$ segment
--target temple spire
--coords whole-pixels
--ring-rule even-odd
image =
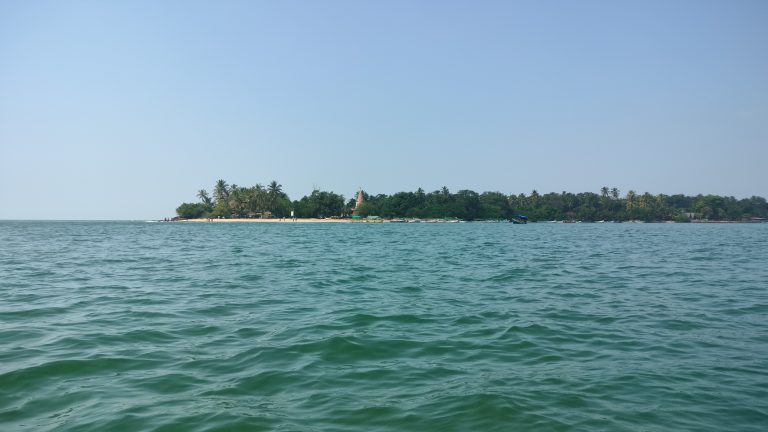
[[[355,207],[352,213],[353,216],[358,216],[359,214],[359,210],[364,201],[362,189],[360,187],[357,196]]]

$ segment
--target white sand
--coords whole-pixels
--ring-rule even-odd
[[[349,223],[354,221],[350,219],[317,219],[309,218],[305,219],[301,218],[294,220],[290,218],[278,219],[280,218],[275,218],[271,219],[195,219],[183,220],[179,222],[200,222],[223,223],[238,223],[242,222],[249,223]],[[363,222],[363,220],[359,220],[359,222]]]

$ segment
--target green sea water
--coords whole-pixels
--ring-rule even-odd
[[[5,222],[0,222],[0,431],[573,431],[766,431],[768,422],[768,224],[699,225],[689,224],[206,224],[122,222]]]

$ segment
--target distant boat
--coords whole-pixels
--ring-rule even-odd
[[[528,220],[528,217],[524,215],[518,214],[511,217],[510,221],[514,224],[527,224]]]

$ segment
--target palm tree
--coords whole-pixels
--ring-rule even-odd
[[[206,206],[210,206],[212,203],[210,196],[209,196],[207,191],[203,189],[202,189],[198,191],[197,196]]]
[[[574,194],[563,191],[561,194],[561,199],[563,203],[565,206],[565,211],[568,212],[572,211],[574,208],[575,198]]]
[[[644,194],[639,197],[639,206],[642,208],[650,208],[653,204],[653,197],[649,192],[645,192]]]
[[[655,201],[654,205],[654,209],[656,214],[654,215],[656,219],[668,219],[670,212],[668,205],[668,196],[662,193],[660,193],[654,197]]]
[[[266,210],[265,208],[267,203],[266,200],[264,187],[260,184],[257,183],[252,189],[252,193],[250,205],[250,208],[253,213],[262,213]]]
[[[274,214],[276,213],[278,201],[279,198],[282,194],[282,186],[274,180],[267,186],[267,199],[269,211]]]
[[[532,190],[530,197],[531,202],[534,208],[538,206],[540,196],[536,189]]]
[[[282,194],[282,185],[278,184],[277,181],[273,180],[268,186],[268,192],[271,197],[277,197],[281,192]]]
[[[636,199],[636,192],[632,190],[628,190],[626,197],[626,203],[627,211],[631,213],[634,208],[635,203]]]
[[[613,187],[610,192],[611,196],[614,200],[617,200],[619,198],[620,192],[618,188],[614,187]]]
[[[225,203],[228,201],[229,193],[229,189],[226,181],[220,178],[216,183],[214,189],[214,198],[217,204],[220,203]]]
[[[411,210],[411,216],[418,214],[421,208],[425,207],[426,199],[426,194],[423,188],[419,187],[414,194],[414,204]]]
[[[609,193],[609,189],[607,186],[603,186],[601,189],[601,196],[603,199],[607,199]]]
[[[242,194],[239,185],[233,184],[229,186],[228,197],[228,204],[231,211],[232,209],[234,216],[240,216],[240,208],[242,204]]]

